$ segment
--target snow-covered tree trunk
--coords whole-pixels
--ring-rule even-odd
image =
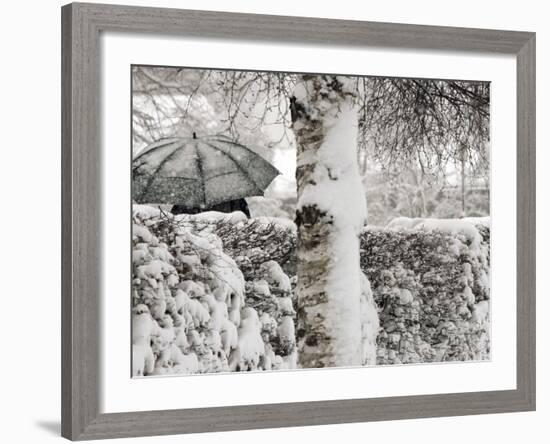
[[[365,353],[361,318],[365,310],[361,302],[364,279],[359,264],[359,233],[366,220],[366,202],[357,163],[357,111],[355,101],[356,88],[352,79],[333,75],[302,75],[298,80],[291,103],[293,129],[297,143],[297,171],[298,202],[296,220],[298,228],[298,296],[297,331],[299,364],[302,368],[361,365],[372,361],[365,362],[365,356],[373,357],[374,353]]]

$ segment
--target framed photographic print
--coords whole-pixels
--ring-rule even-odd
[[[535,404],[535,37],[534,33],[76,3],[62,7],[63,149],[62,435],[71,439],[92,439],[534,410]]]

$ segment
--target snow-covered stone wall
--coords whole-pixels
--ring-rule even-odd
[[[292,283],[279,263],[252,242],[239,243],[235,233],[250,234],[249,220],[236,214],[223,216],[226,223],[220,223],[221,214],[203,214],[198,217],[176,216],[145,206],[134,205],[133,222],[133,261],[132,372],[134,376],[160,375],[178,373],[197,373],[294,368],[296,360],[294,332],[294,312],[291,301]],[[260,234],[270,233],[274,230],[284,231],[290,228],[277,220],[262,221],[255,220],[255,230]],[[215,230],[222,227],[228,243],[227,250]]]
[[[182,373],[287,369],[296,367],[295,311],[296,261],[296,227],[286,219],[268,218],[248,219],[241,214],[204,213],[191,216],[175,216],[147,206],[134,205],[133,226],[133,374],[137,376]],[[390,364],[490,359],[490,228],[488,219],[464,220],[432,220],[399,218],[385,228],[365,228],[361,234],[361,268],[368,278],[378,310],[377,364]]]
[[[361,258],[362,268],[369,278],[379,310],[380,326],[377,351],[377,364],[391,364],[451,361],[480,360],[490,359],[490,229],[488,223],[460,220],[421,220],[414,223],[409,220],[395,221],[384,229],[373,228],[364,230],[361,239]]]

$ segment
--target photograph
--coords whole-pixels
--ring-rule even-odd
[[[131,311],[131,376],[135,377],[419,364],[491,361],[491,266],[490,262],[491,206],[491,82],[475,79],[430,79],[341,74],[257,71],[194,67],[131,65],[131,73]]]

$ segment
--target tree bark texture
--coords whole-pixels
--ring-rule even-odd
[[[296,219],[298,230],[298,244],[297,289],[298,299],[297,330],[299,365],[303,368],[362,365],[371,361],[373,356],[372,347],[366,351],[365,343],[374,344],[371,331],[365,333],[362,320],[366,312],[372,319],[373,311],[377,331],[377,320],[370,290],[363,287],[369,284],[359,268],[359,233],[366,220],[366,204],[357,161],[357,110],[354,104],[356,91],[352,79],[333,75],[303,75],[299,78],[291,104],[293,128],[297,143],[297,177],[298,199]]]

